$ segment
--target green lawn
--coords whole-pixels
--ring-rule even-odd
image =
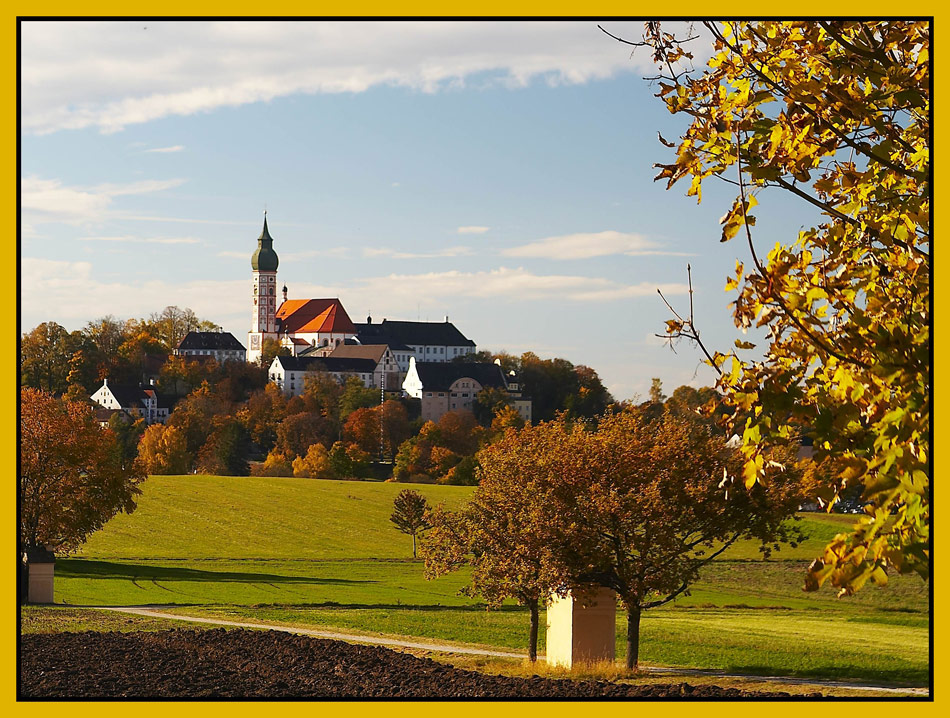
[[[466,578],[463,571],[431,582],[423,580],[421,562],[411,560],[411,539],[395,530],[388,520],[393,498],[405,485],[387,483],[187,476],[148,478],[135,513],[118,516],[92,538],[79,555],[57,561],[56,602],[75,605],[178,604],[177,612],[442,640],[524,650],[527,632],[527,613],[513,604],[488,613],[479,602],[457,595]],[[869,587],[850,599],[836,599],[831,589],[808,595],[800,590],[805,567],[829,538],[848,527],[853,517],[810,514],[801,521],[810,538],[798,548],[787,547],[764,562],[753,544],[734,546],[705,571],[691,593],[668,606],[644,614],[640,658],[649,663],[747,672],[919,683],[927,682],[929,638],[928,585],[913,577],[895,577],[886,588]],[[457,507],[471,495],[470,487],[412,486],[431,501]],[[624,617],[618,613],[618,657],[623,653]]]
[[[393,499],[406,485],[395,483],[276,478],[196,476],[150,476],[144,484],[135,513],[117,515],[102,532],[94,533],[78,555],[91,558],[362,558],[411,558],[411,539],[395,530],[389,520]],[[412,485],[434,505],[443,502],[450,508],[465,502],[473,488],[430,485]]]

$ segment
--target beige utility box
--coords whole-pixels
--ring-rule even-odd
[[[54,603],[54,575],[55,559],[52,552],[42,549],[29,549],[24,556],[27,568],[27,602],[32,603]]]
[[[599,589],[586,606],[569,594],[563,598],[554,595],[547,610],[546,659],[548,664],[570,668],[579,663],[592,663],[602,661],[613,661],[615,657],[616,627],[616,593],[608,589]]]

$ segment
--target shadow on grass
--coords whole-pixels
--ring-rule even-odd
[[[200,570],[196,569],[119,563],[84,559],[80,560],[61,559],[56,562],[56,576],[65,578],[150,580],[157,581],[185,581],[306,584],[335,585],[373,584],[377,581],[314,577],[308,576],[284,576],[275,574]]]

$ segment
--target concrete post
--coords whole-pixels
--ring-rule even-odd
[[[616,631],[616,595],[611,589],[597,589],[589,606],[584,606],[570,594],[563,598],[554,595],[547,610],[546,658],[548,664],[569,668],[578,663],[592,663],[600,661],[613,661],[615,657]]]
[[[54,603],[54,576],[55,558],[52,552],[42,549],[28,549],[25,554],[25,560],[27,568],[27,602],[32,603]]]

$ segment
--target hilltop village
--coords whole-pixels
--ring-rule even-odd
[[[499,362],[469,361],[477,353],[477,345],[450,322],[448,316],[441,322],[388,320],[375,323],[370,315],[364,323],[353,322],[339,298],[291,299],[286,284],[278,290],[278,258],[265,214],[262,230],[251,258],[252,279],[251,318],[246,347],[228,331],[192,331],[186,334],[173,353],[179,357],[201,360],[211,358],[219,363],[237,361],[258,364],[273,355],[267,367],[268,379],[287,397],[301,396],[308,381],[318,375],[330,375],[343,385],[352,376],[367,389],[378,389],[381,397],[404,396],[421,400],[421,419],[436,422],[450,411],[471,411],[479,391],[488,388],[504,393],[507,402],[526,423],[532,421],[532,400],[522,394],[521,385],[514,371],[504,371]],[[149,423],[164,422],[170,411],[154,388],[109,387],[107,378],[91,398],[104,409],[133,411]]]

